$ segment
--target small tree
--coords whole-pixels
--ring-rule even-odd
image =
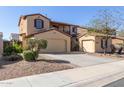
[[[47,46],[47,40],[39,39],[29,39],[28,44],[29,44],[29,48],[32,50],[40,51],[38,50],[42,49],[45,49]]]
[[[40,49],[45,49],[47,46],[47,40],[39,39],[29,39],[28,42],[28,46],[30,50],[34,53],[35,57],[35,59],[37,59],[39,54]]]
[[[124,30],[119,31],[117,32],[117,36],[124,37]]]
[[[109,37],[109,35],[116,35],[116,31],[118,30],[121,25],[121,21],[123,21],[119,19],[121,19],[120,13],[117,11],[104,10],[100,10],[102,11],[99,11],[97,15],[91,20],[88,26],[89,27],[91,27],[92,28],[97,30],[95,31],[103,34],[105,34],[105,42],[107,42]],[[104,54],[106,54],[106,51],[107,47],[104,47]]]

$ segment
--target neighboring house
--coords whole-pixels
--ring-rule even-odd
[[[92,33],[88,33],[90,34],[86,33],[85,35],[79,37],[79,45],[80,51],[88,52],[93,53],[98,52],[96,53],[100,53],[104,52],[104,48],[106,48],[106,52],[111,52],[112,39],[110,36],[107,41],[103,41],[105,40],[105,35],[104,34]]]
[[[116,36],[117,37],[112,37],[112,44],[115,45],[120,44],[124,44],[124,37]]]
[[[103,36],[87,36],[90,38],[88,38],[84,35],[89,31],[85,28],[83,28],[77,25],[70,24],[66,23],[53,21],[45,16],[41,14],[31,14],[29,15],[25,15],[20,17],[19,24],[18,23],[19,29],[19,31],[20,35],[19,40],[22,41],[23,47],[25,47],[27,46],[27,42],[29,38],[37,38],[44,39],[48,41],[48,45],[46,49],[43,49],[40,51],[45,52],[66,52],[77,51],[94,52],[103,52],[103,49],[101,45],[101,38],[102,40]],[[109,43],[107,46],[109,48],[109,45],[111,44],[111,40],[106,43]],[[107,50],[109,53],[110,49],[108,49]],[[84,49],[86,50],[81,50]]]
[[[10,41],[19,41],[19,34],[15,33],[11,33],[10,36]]]
[[[2,32],[0,32],[0,57],[2,55],[3,51],[3,38],[2,40],[3,36]]]

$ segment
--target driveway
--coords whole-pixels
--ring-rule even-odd
[[[55,60],[62,60],[71,62],[71,63],[76,65],[79,66],[83,67],[86,66],[84,67],[88,66],[100,64],[105,63],[117,61],[119,59],[105,58],[93,56],[86,54],[40,54],[40,56],[42,56],[46,58],[51,58]]]

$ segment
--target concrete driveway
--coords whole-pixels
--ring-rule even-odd
[[[93,56],[86,54],[40,54],[40,56],[42,56],[46,58],[50,58],[54,60],[62,60],[67,61],[73,64],[83,67],[86,66],[84,67],[88,66],[100,64],[105,63],[117,61],[119,59],[105,58]]]

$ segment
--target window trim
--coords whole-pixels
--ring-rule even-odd
[[[40,29],[44,28],[44,21],[40,19],[35,19],[34,22],[34,26],[36,29]],[[37,21],[40,21],[41,23],[41,27],[38,27],[37,25]]]

